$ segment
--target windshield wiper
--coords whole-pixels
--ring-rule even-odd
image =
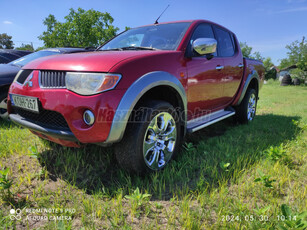
[[[109,49],[99,50],[97,51],[116,51],[131,50],[158,50],[158,49],[150,47],[134,46],[126,46],[128,47],[113,48]]]
[[[156,50],[158,49],[150,47],[136,46],[128,46],[126,47],[121,47],[122,50]]]

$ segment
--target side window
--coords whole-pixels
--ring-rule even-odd
[[[192,36],[191,40],[192,42],[198,38],[214,38],[214,35],[211,25],[207,24],[202,24],[198,26],[195,30]]]
[[[192,52],[193,54],[193,56],[199,56],[194,52],[192,50],[192,44],[196,39],[201,38],[214,38],[214,34],[212,28],[213,27],[209,24],[200,24],[194,31],[190,41],[188,50]],[[212,55],[217,56],[216,52]]]
[[[229,57],[234,55],[235,51],[231,35],[230,34],[230,33],[220,28],[216,27],[215,26],[216,40],[217,38],[219,56],[224,57]]]

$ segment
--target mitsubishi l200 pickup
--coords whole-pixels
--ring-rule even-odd
[[[176,154],[186,133],[193,132],[232,116],[242,123],[250,123],[255,117],[259,90],[264,80],[264,67],[260,61],[243,58],[236,35],[222,26],[206,20],[190,20],[149,25],[127,30],[104,44],[94,52],[71,54],[42,58],[25,65],[17,75],[9,90],[8,111],[11,121],[29,129],[40,137],[65,146],[76,147],[91,143],[103,146],[115,144],[115,154],[120,165],[127,170],[138,173],[157,171],[163,169]]]

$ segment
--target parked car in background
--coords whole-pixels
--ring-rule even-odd
[[[259,92],[264,80],[264,68],[261,61],[244,58],[235,34],[224,27],[206,20],[191,20],[150,25],[131,29],[120,34],[105,44],[97,52],[62,55],[36,60],[23,67],[16,77],[9,90],[8,107],[9,117],[13,122],[29,129],[38,136],[65,146],[76,147],[88,143],[104,146],[115,144],[115,154],[120,165],[127,170],[139,173],[151,172],[163,169],[177,152],[186,133],[193,132],[232,116],[236,116],[239,122],[248,123],[254,120]]]
[[[32,51],[15,50],[11,49],[0,49],[0,64],[3,64],[8,63],[19,58],[32,53]]]
[[[7,110],[7,98],[8,90],[10,85],[13,81],[16,75],[21,68],[28,63],[36,59],[52,55],[72,53],[82,52],[89,51],[88,49],[82,48],[50,48],[42,50],[27,55],[6,64],[0,64],[0,118],[4,118],[4,119],[8,117]]]

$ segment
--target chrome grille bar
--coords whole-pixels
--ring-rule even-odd
[[[41,88],[66,88],[65,79],[65,77],[66,73],[61,71],[40,71],[39,74],[39,83]]]

